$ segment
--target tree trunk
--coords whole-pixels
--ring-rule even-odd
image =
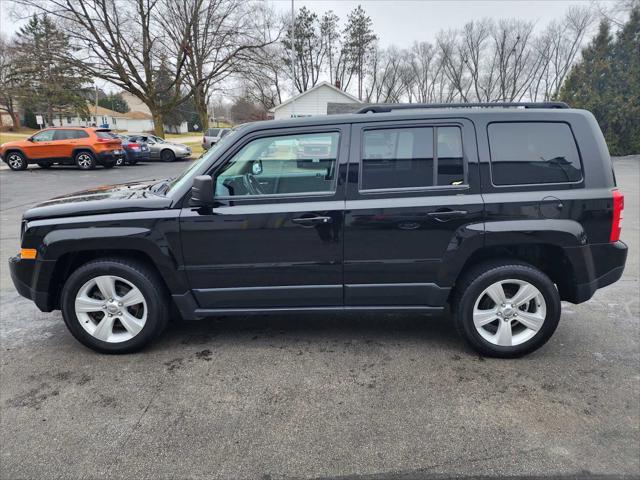
[[[154,134],[159,137],[164,138],[165,134],[164,133],[164,122],[163,117],[164,119],[163,113],[160,111],[152,110],[152,114],[154,125]]]
[[[199,118],[201,129],[204,133],[209,127],[209,123],[208,110],[207,106],[206,97],[199,87],[194,90],[194,102],[197,114]]]
[[[13,111],[12,114],[10,111],[10,114],[13,120],[13,128],[17,130],[20,129],[21,125],[20,118],[18,112]]]

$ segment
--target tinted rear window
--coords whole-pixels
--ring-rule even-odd
[[[98,138],[107,139],[112,139],[116,138],[115,135],[109,132],[103,131],[97,131],[96,134]]]
[[[491,158],[491,172],[493,185],[511,185],[578,182],[582,179],[582,173],[579,155],[570,127],[566,123],[536,122],[520,122],[516,123],[491,123],[488,128]]]
[[[74,130],[68,129],[70,130],[55,130],[54,136],[54,140],[66,140],[83,138],[87,138],[89,135],[85,131],[79,130]]]
[[[218,136],[220,129],[209,129],[207,132],[207,136],[214,137]]]

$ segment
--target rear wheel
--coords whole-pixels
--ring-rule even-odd
[[[481,353],[490,356],[508,358],[522,356],[539,348],[547,342],[554,332],[559,322],[561,307],[558,291],[553,283],[546,274],[532,266],[515,261],[488,262],[477,266],[464,275],[456,289],[452,304],[457,329],[471,346]]]
[[[96,168],[96,161],[95,157],[91,152],[85,151],[80,151],[75,154],[74,159],[76,164],[80,169],[85,170],[90,170]]]
[[[168,149],[162,150],[160,159],[164,162],[172,162],[175,160],[175,156],[174,152]]]
[[[127,164],[132,166],[137,164],[138,162],[137,160],[133,159],[131,160],[129,160],[126,162]]]
[[[119,167],[125,164],[125,160],[124,157],[120,157],[116,159],[115,166]]]
[[[89,262],[73,272],[64,284],[61,301],[63,317],[66,325],[75,338],[85,345],[94,350],[105,353],[128,353],[141,349],[163,330],[168,320],[168,308],[164,286],[155,272],[144,264],[132,260],[113,258]]]
[[[28,163],[26,159],[22,153],[18,152],[9,152],[7,155],[7,164],[9,165],[10,169],[15,171],[24,170],[28,167]]]

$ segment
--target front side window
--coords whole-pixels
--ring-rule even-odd
[[[488,132],[491,156],[491,170],[492,180],[495,185],[511,185],[578,182],[582,179],[582,173],[579,155],[570,127],[564,123],[554,122],[521,122],[517,123],[493,123],[488,126]]]
[[[52,141],[53,139],[55,130],[45,130],[43,131],[38,133],[33,136],[32,139],[35,142],[43,142]]]
[[[414,127],[365,130],[363,137],[363,150],[361,166],[361,190],[411,189],[437,186],[460,185],[464,183],[464,165],[461,132],[458,126],[439,126],[435,127]]]
[[[334,192],[336,187],[337,156],[339,140],[339,132],[275,136],[256,139],[245,145],[223,168],[216,176],[216,197],[243,197],[267,195],[313,194]]]

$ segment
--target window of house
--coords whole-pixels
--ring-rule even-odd
[[[558,122],[518,122],[516,123],[493,123],[488,126],[488,132],[491,156],[491,172],[492,180],[495,185],[511,185],[577,182],[583,178],[578,150],[570,128],[567,124]]]
[[[363,151],[361,167],[361,190],[406,189],[465,184],[461,128],[454,126],[433,127],[414,127],[365,130],[363,138]]]
[[[339,132],[309,133],[259,138],[249,142],[230,160],[216,176],[216,197],[247,197],[251,196],[329,193],[335,191]]]

